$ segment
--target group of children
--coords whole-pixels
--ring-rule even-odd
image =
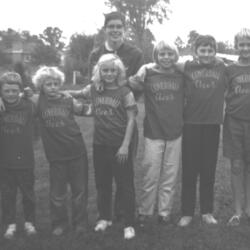
[[[208,224],[218,224],[213,215],[214,185],[221,123],[223,126],[223,143],[224,155],[230,159],[234,208],[236,213],[228,220],[228,225],[239,225],[244,214],[250,219],[250,30],[244,29],[235,35],[235,47],[239,54],[239,61],[227,66],[221,60],[216,58],[216,40],[211,36],[199,36],[194,43],[194,59],[183,64],[178,63],[179,54],[176,46],[165,41],[161,41],[156,44],[153,53],[153,63],[142,66],[136,74],[127,79],[123,61],[114,53],[103,54],[93,68],[92,83],[76,94],[91,101],[94,120],[93,157],[97,195],[98,220],[94,228],[96,232],[105,230],[112,225],[112,185],[113,177],[120,193],[124,219],[124,239],[135,238],[135,206],[134,163],[138,132],[136,123],[137,107],[133,91],[138,90],[144,93],[145,116],[144,121],[144,158],[141,166],[142,170],[137,221],[142,227],[154,213],[156,202],[159,223],[168,224],[171,220],[171,211],[182,156],[182,169],[181,218],[177,225],[184,227],[191,223],[195,209],[197,180],[199,176],[200,211],[203,221]],[[67,213],[67,185],[70,184],[72,195],[72,226],[76,233],[84,233],[87,227],[88,167],[87,153],[80,129],[75,120],[74,115],[89,115],[85,105],[73,98],[75,91],[63,92],[59,90],[64,81],[64,75],[58,68],[43,66],[34,74],[33,81],[40,94],[19,96],[23,89],[21,78],[17,73],[11,72],[4,73],[0,79],[1,96],[5,110],[0,115],[0,153],[2,205],[3,222],[6,227],[4,238],[13,238],[16,232],[15,211],[17,188],[22,192],[25,222],[24,229],[28,235],[36,234],[35,218],[34,169],[34,156],[32,144],[32,124],[34,116],[38,117],[45,154],[50,166],[50,207],[52,234],[58,236],[63,234],[69,227],[69,219]],[[224,100],[226,101],[225,118],[224,117]]]

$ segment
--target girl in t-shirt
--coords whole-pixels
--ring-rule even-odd
[[[231,163],[231,181],[233,194],[234,214],[227,223],[232,226],[236,226],[240,224],[241,219],[244,213],[245,213],[248,219],[250,218],[250,29],[242,29],[235,37],[235,47],[239,54],[239,61],[227,67],[229,82],[229,87],[226,99],[226,114],[224,124],[223,143],[224,155],[230,159]]]
[[[125,226],[124,231],[124,239],[132,239],[135,235],[134,225],[135,207],[135,192],[134,187],[133,156],[135,144],[134,141],[137,131],[135,123],[137,108],[133,94],[130,89],[126,87],[125,68],[122,62],[118,56],[114,54],[104,54],[98,61],[93,70],[92,80],[94,84],[88,85],[82,92],[82,96],[90,98],[93,106],[94,126],[93,155],[97,193],[97,205],[99,214],[99,218],[95,227],[95,231],[105,231],[108,227],[112,225],[112,181],[114,176],[116,185],[122,190],[122,203],[124,211]],[[103,91],[96,90],[101,81],[104,87]]]
[[[165,224],[171,223],[170,216],[178,173],[180,165],[180,160],[183,120],[183,97],[184,93],[183,82],[184,81],[183,74],[177,69],[175,64],[178,60],[179,54],[176,46],[165,41],[159,41],[154,48],[153,57],[154,63],[146,67],[144,66],[138,71],[136,75],[130,78],[130,86],[134,89],[142,89],[144,93],[145,112],[144,125],[145,146],[144,153],[144,158],[142,166],[143,173],[139,206],[139,214],[138,219],[140,226],[143,226],[148,219],[154,212],[154,207],[157,200],[158,202],[158,222]]]

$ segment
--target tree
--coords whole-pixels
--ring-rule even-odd
[[[188,39],[187,46],[191,48],[193,48],[194,43],[197,38],[199,35],[199,33],[197,31],[194,30],[190,31],[190,32],[188,36]]]
[[[39,35],[40,39],[42,39],[43,42],[53,48],[54,48],[59,51],[63,49],[65,45],[61,40],[62,38],[62,30],[61,30],[57,27],[47,27],[43,32],[43,33]]]
[[[182,39],[178,36],[175,41],[175,44],[179,50],[180,52],[185,46],[185,45]]]
[[[91,35],[79,34],[75,34],[71,36],[68,48],[65,54],[64,65],[65,70],[67,79],[72,79],[73,70],[74,71],[78,71],[80,72],[82,76],[86,76],[88,71],[88,59],[89,55],[93,48],[94,44],[94,40],[95,36]]]
[[[149,24],[153,24],[154,21],[157,21],[162,24],[164,20],[168,18],[169,10],[169,0],[106,0],[105,4],[110,7],[115,7],[119,11],[125,15],[127,22],[131,28],[131,32],[135,33],[137,37],[140,46],[142,47],[143,36],[144,32]]]

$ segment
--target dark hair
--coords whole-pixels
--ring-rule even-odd
[[[125,19],[124,15],[117,11],[113,12],[106,14],[105,15],[104,27],[106,27],[108,22],[111,20],[121,20],[123,25],[125,26]]]
[[[215,49],[216,52],[216,41],[214,37],[210,35],[199,35],[196,39],[194,43],[194,51],[196,52],[199,46],[210,46]]]
[[[15,85],[14,84],[19,86],[22,91],[23,87],[21,76],[18,73],[14,72],[5,72],[5,73],[1,75],[0,80],[0,86],[2,87],[3,84],[11,84]]]

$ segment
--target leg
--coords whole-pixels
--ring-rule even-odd
[[[16,205],[17,185],[16,174],[15,170],[6,169],[2,169],[2,220],[4,225],[15,224],[16,216]]]
[[[115,194],[114,205],[114,217],[115,217],[117,221],[119,221],[124,217],[124,213],[122,205],[122,196],[123,196],[121,188],[120,189],[119,184],[116,188]],[[138,144],[139,138],[137,125],[135,125],[135,127],[132,139],[131,146],[132,150],[132,154],[133,162],[135,162],[135,158],[136,158]]]
[[[50,208],[52,227],[54,229],[59,227],[65,229],[68,225],[67,204],[67,182],[66,171],[67,165],[66,167],[65,162],[54,162],[50,164]]]
[[[164,159],[162,165],[163,165],[161,171],[160,177],[158,207],[158,214],[161,216],[169,216],[172,208],[174,198],[175,188],[179,170],[180,164],[181,144],[182,140],[181,136],[175,140],[166,142],[166,147],[164,155]]]
[[[22,198],[23,208],[25,220],[27,222],[35,223],[35,202],[34,183],[34,171],[35,170],[32,169],[18,170],[18,174],[17,178],[18,180],[18,184],[22,194]]]
[[[140,200],[139,207],[139,214],[144,215],[152,215],[154,211],[154,208],[156,200],[160,175],[160,174],[165,147],[165,142],[162,140],[152,140],[148,138],[145,138],[144,160],[142,166],[143,169]]]
[[[250,217],[250,164],[248,163],[246,163],[244,171],[244,182],[245,204],[245,212],[249,219]]]
[[[70,161],[67,171],[68,169],[68,176],[72,194],[72,224],[74,228],[86,228],[87,224],[87,210],[88,188],[88,162],[87,158],[86,149],[84,153],[84,154],[78,158],[71,161]]]
[[[200,204],[201,214],[212,214],[213,212],[214,189],[215,175],[217,160],[219,141],[220,129],[220,125],[203,125],[202,138],[202,163],[200,166]]]
[[[123,164],[118,163],[116,159],[116,154],[118,150],[119,149],[115,147],[113,153],[113,158],[114,160],[112,165],[116,184],[117,187],[118,183],[119,183],[123,196],[122,197],[122,204],[124,212],[124,219],[125,227],[133,227],[135,218],[135,198],[134,179],[133,160],[132,153],[132,149],[130,146],[129,155],[127,161]]]
[[[93,150],[93,155],[95,174],[95,180],[97,192],[97,206],[99,214],[99,219],[102,220],[106,220],[110,221],[112,216],[111,214],[112,208],[111,209],[112,197],[112,166],[111,166],[109,157],[110,153],[110,147],[108,147],[100,145],[94,145]]]
[[[196,199],[196,192],[197,178],[199,171],[199,167],[201,163],[201,155],[200,151],[201,147],[201,130],[200,125],[195,125],[185,124],[183,131],[183,140],[182,147],[183,151],[182,156],[182,192],[181,196],[182,206],[182,214],[185,216],[193,216],[194,214]]]

